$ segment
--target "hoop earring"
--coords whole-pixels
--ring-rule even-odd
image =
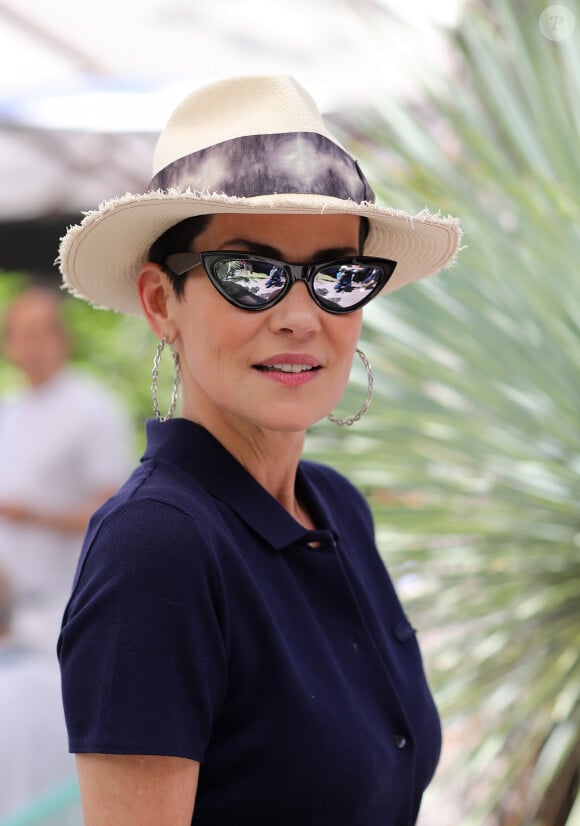
[[[352,416],[345,419],[339,418],[329,414],[327,418],[332,422],[340,426],[350,426],[361,419],[368,409],[370,405],[373,395],[373,389],[374,383],[372,367],[363,351],[357,348],[355,352],[361,360],[365,368],[367,376],[367,395],[363,404],[357,413]]]
[[[160,341],[157,347],[153,362],[151,389],[151,395],[154,414],[156,419],[160,422],[165,422],[172,418],[176,408],[180,383],[180,373],[179,356],[172,350],[172,354],[174,367],[173,384],[170,405],[167,412],[164,416],[160,415],[158,393],[158,381],[161,356],[165,347],[169,340],[166,334]]]

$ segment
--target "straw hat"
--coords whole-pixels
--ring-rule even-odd
[[[454,262],[462,235],[458,219],[424,211],[414,216],[397,209],[375,205],[373,192],[358,165],[329,132],[310,94],[290,76],[242,76],[218,81],[192,92],[174,111],[160,137],[154,153],[153,178],[145,194],[129,194],[102,202],[98,209],[87,213],[81,223],[70,228],[61,241],[58,260],[66,289],[96,306],[126,313],[141,313],[135,281],[154,241],[170,227],[189,217],[212,213],[349,214],[367,217],[370,228],[363,253],[397,260],[397,268],[383,291],[389,292],[434,273]]]

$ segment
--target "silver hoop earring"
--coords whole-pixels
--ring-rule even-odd
[[[172,418],[176,408],[177,404],[180,382],[180,367],[178,354],[172,351],[174,370],[172,391],[170,405],[167,412],[164,416],[160,415],[158,393],[158,381],[161,356],[165,347],[169,340],[166,334],[158,344],[153,362],[151,390],[151,395],[154,414],[156,419],[160,422],[164,422]]]
[[[327,418],[332,422],[341,426],[345,425],[350,426],[361,419],[368,409],[370,405],[373,395],[373,389],[374,383],[372,367],[363,351],[357,348],[355,352],[361,360],[365,368],[367,376],[367,395],[363,404],[357,413],[352,416],[345,419],[338,418],[329,413]]]

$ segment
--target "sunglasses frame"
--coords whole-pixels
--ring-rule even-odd
[[[291,263],[243,251],[219,250],[215,251],[172,253],[165,259],[164,267],[177,278],[184,275],[201,264],[214,287],[229,303],[241,310],[257,312],[269,309],[281,301],[297,281],[303,281],[316,305],[327,312],[335,314],[347,314],[362,308],[382,290],[391,277],[397,265],[397,261],[369,256],[357,256],[321,262],[314,264]],[[220,260],[225,261],[233,259],[258,261],[266,264],[270,267],[278,267],[284,270],[287,278],[286,284],[274,298],[260,305],[242,305],[224,290],[222,282],[213,272],[213,268]],[[375,286],[366,296],[353,306],[344,307],[331,303],[327,306],[314,290],[313,282],[316,275],[326,268],[333,266],[346,266],[350,264],[369,266],[378,269],[381,274]]]

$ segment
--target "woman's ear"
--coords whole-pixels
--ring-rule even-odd
[[[175,298],[170,282],[160,266],[152,262],[147,262],[143,266],[138,277],[137,284],[138,293],[142,309],[152,331],[160,338],[167,336],[171,339],[173,335],[173,321],[171,313],[171,299]]]

